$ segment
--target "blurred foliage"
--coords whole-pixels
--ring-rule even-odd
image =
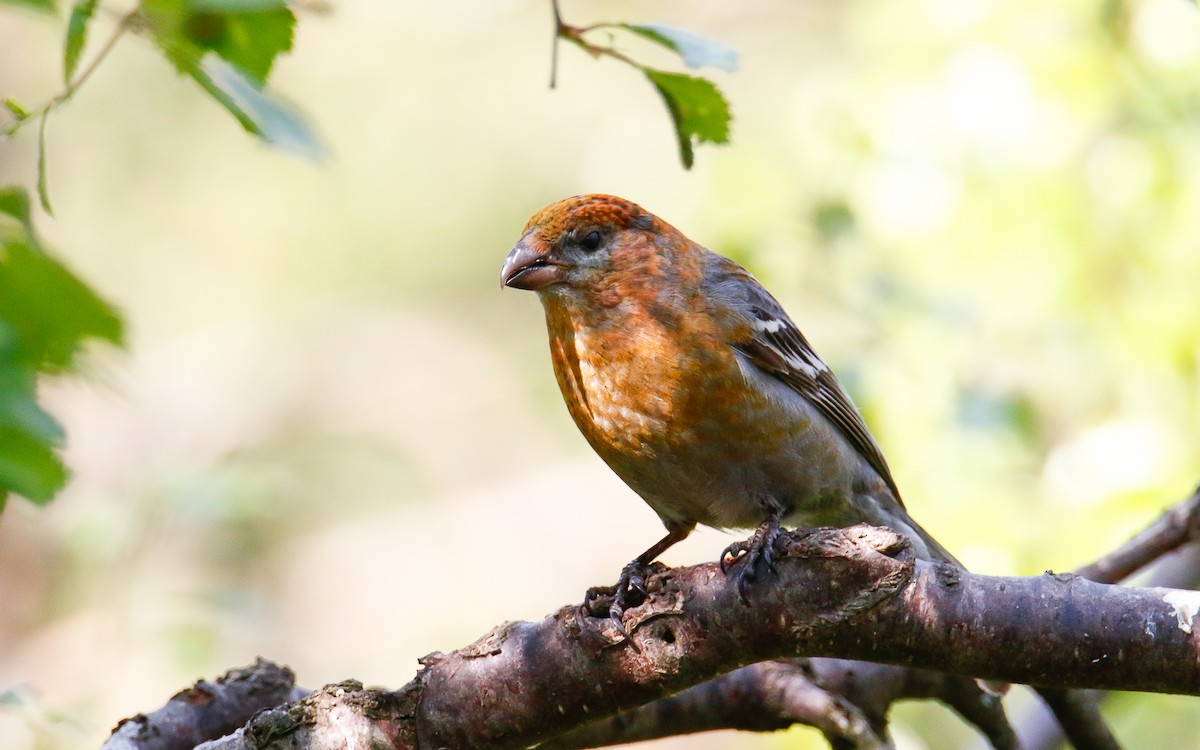
[[[27,8],[41,13],[52,14],[56,11],[56,4],[55,0],[3,0],[3,3],[10,5]]]
[[[60,373],[71,369],[81,345],[91,337],[121,344],[123,323],[115,310],[59,263],[48,256],[34,235],[26,193],[18,188],[0,188],[0,512],[10,491],[39,503],[47,503],[65,482],[69,472],[52,450],[65,438],[60,424],[37,404],[34,392],[38,373]],[[145,0],[121,20],[106,45],[79,77],[75,77],[98,0],[76,0],[69,15],[63,48],[63,78],[67,88],[46,103],[32,110],[9,98],[4,103],[12,119],[2,130],[7,139],[29,122],[39,121],[37,186],[43,209],[51,213],[46,167],[45,120],[53,109],[67,101],[128,29],[146,32],[179,72],[191,76],[249,132],[272,144],[315,155],[321,148],[307,125],[290,108],[263,92],[277,55],[291,50],[296,15],[282,0]],[[48,12],[57,10],[53,2],[4,1]]]
[[[27,195],[19,189],[0,189],[0,510],[11,491],[36,502],[45,504],[63,486],[68,473],[54,450],[64,437],[60,424],[37,403],[35,388],[38,375],[66,373],[76,365],[81,347],[92,338],[120,344],[123,337],[122,323],[116,311],[62,265],[46,253],[33,230]]]
[[[318,169],[261,147],[176,77],[157,43],[119,45],[82,93],[49,119],[57,219],[38,228],[69,266],[121,305],[135,344],[101,383],[43,379],[37,403],[66,426],[72,482],[48,509],[13,503],[0,526],[0,686],[27,684],[46,704],[79,716],[87,741],[51,722],[32,729],[0,709],[0,746],[23,749],[97,746],[115,718],[149,708],[180,686],[265,653],[293,665],[309,685],[351,676],[394,686],[409,678],[413,655],[461,646],[504,619],[539,617],[610,578],[626,554],[615,548],[658,538],[657,519],[601,466],[568,419],[552,379],[536,301],[497,290],[496,270],[528,215],[550,200],[579,192],[610,191],[638,201],[697,240],[746,264],[782,302],[852,392],[883,447],[912,513],[975,571],[1028,575],[1074,567],[1109,549],[1195,485],[1200,447],[1200,106],[1200,22],[1194,5],[1178,0],[891,0],[879,3],[720,2],[655,5],[663,27],[693,29],[742,51],[739,74],[714,78],[737,109],[737,141],[679,170],[656,89],[571,53],[558,61],[565,91],[546,91],[547,5],[541,0],[447,3],[342,3],[326,22],[293,24],[294,52],[274,56],[270,80],[312,116],[332,155]],[[67,3],[56,16],[0,12],[0,92],[26,103],[61,84]],[[1106,707],[1126,747],[1188,748],[1200,711],[1195,699],[1127,694]],[[908,750],[958,747],[962,722],[921,704],[897,714],[897,745]],[[596,28],[589,36],[658,69],[674,70],[678,52],[631,30]],[[688,748],[822,748],[810,731],[768,736],[714,735],[682,739]],[[87,18],[74,78],[85,72],[122,18],[99,5]],[[26,182],[37,166],[35,142],[0,143],[0,183]],[[647,12],[639,3],[569,3],[579,27]],[[712,560],[730,537],[697,533],[668,562]],[[229,67],[205,21],[191,51]]]
[[[9,138],[31,122],[39,122],[38,192],[44,210],[52,214],[46,171],[47,151],[45,139],[46,118],[53,110],[70,100],[123,36],[131,31],[146,35],[180,73],[191,77],[249,133],[267,142],[314,158],[324,150],[304,118],[292,107],[265,88],[277,56],[291,50],[296,16],[285,0],[144,0],[120,18],[110,36],[85,68],[78,70],[91,25],[99,6],[98,0],[76,0],[70,11],[63,43],[63,90],[39,106],[29,107],[9,97],[3,101],[12,119],[0,129],[0,138]],[[57,10],[54,0],[32,3],[28,0],[0,0],[0,4],[25,6],[52,13]]]

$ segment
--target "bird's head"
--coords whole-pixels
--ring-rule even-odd
[[[563,199],[548,205],[533,215],[527,224],[519,241],[507,256],[501,271],[502,286],[548,293],[572,290],[597,290],[622,270],[633,270],[661,255],[664,237],[678,233],[639,205],[612,195],[592,194]]]

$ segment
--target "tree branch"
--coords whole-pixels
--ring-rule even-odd
[[[886,718],[892,704],[903,698],[938,698],[959,712],[967,720],[974,724],[997,750],[1011,750],[1019,746],[1000,703],[984,693],[973,679],[902,667],[829,658],[798,658],[755,663],[678,693],[612,717],[578,728],[538,746],[538,750],[578,750],[721,729],[773,731],[801,724],[819,729],[835,750],[890,748]]]
[[[1077,574],[1087,579],[1099,582],[1114,583],[1123,580],[1152,562],[1188,543],[1200,540],[1200,485],[1190,497],[1167,510],[1156,520],[1117,549],[1091,564],[1077,570]]]
[[[779,580],[753,588],[751,608],[741,604],[735,586],[711,564],[656,572],[649,580],[651,595],[628,622],[641,653],[625,644],[611,622],[584,617],[576,607],[563,608],[539,623],[508,623],[463,650],[424,658],[424,670],[402,692],[326,690],[285,709],[265,712],[251,721],[242,737],[229,738],[214,748],[265,747],[327,747],[330,730],[344,731],[356,716],[399,747],[524,747],[556,736],[592,718],[604,717],[677,691],[744,664],[801,653],[893,663],[986,678],[1048,686],[1200,693],[1200,666],[1190,618],[1200,596],[1191,592],[1120,588],[1070,576],[1049,575],[1026,579],[982,576],[912,558],[902,537],[886,529],[859,526],[844,530],[826,529],[790,533],[778,564]],[[335,706],[338,722],[328,721]]]
[[[1154,544],[1162,555],[1148,576],[1145,585],[1172,588],[1196,589],[1200,584],[1200,546],[1193,542],[1177,550],[1171,545]],[[1016,724],[1020,729],[1020,746],[1026,750],[1054,750],[1061,747],[1065,739],[1060,722],[1035,705],[1028,708],[1025,715],[1018,717]],[[1190,506],[1188,514],[1193,518],[1189,522],[1193,524],[1200,508],[1195,495],[1184,502]],[[1119,550],[1092,565],[1103,565],[1114,571],[1117,566],[1111,566],[1106,560],[1114,555],[1124,554]],[[1136,537],[1147,540],[1164,538],[1160,536],[1142,532]],[[1102,692],[1093,690],[1091,696],[1098,703],[1107,695]],[[1175,515],[1174,511],[1169,511],[1153,525],[1161,524],[1164,519]]]
[[[860,707],[817,686],[807,659],[762,662],[747,666],[690,688],[676,695],[656,701],[611,718],[583,726],[538,746],[539,750],[573,750],[648,740],[688,733],[721,729],[737,729],[762,732],[783,729],[797,722],[816,727],[827,737],[833,746],[869,750],[887,747],[885,730],[880,732]]]
[[[308,692],[295,686],[295,677],[290,669],[260,659],[250,667],[232,670],[213,682],[202,680],[175,695],[161,708],[149,714],[140,714],[120,722],[104,745],[104,750],[174,750],[193,747],[213,737],[221,737],[241,727],[257,711],[302,699]]]
[[[819,727],[836,748],[886,747],[885,711],[897,697],[939,697],[983,729],[996,747],[1006,747],[1007,726],[979,708],[988,705],[962,688],[973,680],[915,671],[910,667],[1059,688],[1099,688],[1200,694],[1200,666],[1192,619],[1200,607],[1200,593],[1159,589],[1124,588],[1092,582],[1077,575],[1048,575],[1027,579],[981,576],[911,558],[903,538],[886,529],[859,526],[844,530],[822,529],[789,533],[778,575],[751,588],[751,607],[744,606],[714,564],[654,572],[648,602],[630,612],[627,624],[643,651],[628,648],[612,623],[583,616],[575,606],[562,609],[539,623],[506,623],[464,650],[427,656],[416,679],[399,692],[370,691],[348,682],[254,718],[243,730],[208,746],[209,750],[249,747],[342,747],[348,733],[372,736],[392,747],[522,747],[553,739],[546,747],[560,749],[724,727],[766,730],[799,720]],[[1159,556],[1194,535],[1200,500],[1194,495],[1119,550],[1087,568],[1111,576],[1133,569],[1131,561]],[[750,724],[740,711],[712,712],[734,694],[760,718]],[[881,661],[903,666],[863,664],[839,659]],[[662,697],[712,679],[672,698]],[[825,658],[793,659],[799,653]],[[658,704],[629,710],[658,698]]]

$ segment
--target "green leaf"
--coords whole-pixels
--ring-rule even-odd
[[[28,116],[28,112],[18,103],[14,100],[6,98],[3,103],[5,107],[13,116],[18,121],[26,119]]]
[[[85,339],[96,338],[120,345],[123,339],[123,326],[116,311],[58,262],[28,244],[8,241],[3,248],[3,258],[0,262],[0,318],[15,331],[19,343],[17,358],[26,365],[39,371],[52,373],[70,371]]]
[[[56,6],[54,0],[0,0],[0,4],[5,4],[15,6],[52,14],[56,12]]]
[[[13,116],[12,120],[4,124],[4,127],[0,131],[0,137],[9,137],[18,131],[28,117],[28,114],[15,102],[11,100],[4,100],[5,107]]]
[[[679,144],[681,159],[685,167],[690,169],[694,162],[693,142],[728,143],[730,114],[727,102],[716,86],[706,79],[651,69],[643,68],[644,73],[662,97],[672,118]]]
[[[63,372],[71,369],[84,342],[92,337],[120,345],[123,340],[123,325],[116,311],[60,263],[45,253],[33,233],[29,220],[28,196],[20,189],[0,189],[0,216],[10,217],[9,221],[0,220],[0,322],[9,328],[5,339],[15,339],[15,359],[26,367],[41,372]]]
[[[67,32],[64,45],[64,82],[69,85],[75,71],[86,40],[88,25],[92,17],[97,4],[97,0],[77,0],[74,4],[69,18]]]
[[[61,442],[65,436],[61,427],[55,419],[37,404],[34,372],[17,360],[15,335],[9,330],[8,347],[0,342],[0,429],[16,429],[46,444],[56,444]],[[4,335],[4,330],[9,327],[0,321],[0,335]]]
[[[249,12],[230,13],[226,17],[226,32],[209,47],[223,59],[254,78],[260,85],[266,81],[278,55],[292,48],[295,17],[292,11],[280,2],[279,7]]]
[[[208,93],[237,118],[246,130],[274,146],[319,159],[324,153],[324,148],[302,117],[291,107],[260,87],[239,69],[212,53],[207,53],[195,68],[187,71]]]
[[[0,192],[0,215],[6,215],[17,221],[21,226],[24,232],[32,237],[33,232],[30,214],[30,206],[27,194],[22,188],[8,187],[1,187]]]
[[[47,503],[66,481],[67,471],[54,450],[65,438],[60,424],[36,402],[37,378],[42,374],[62,372],[77,366],[78,354],[89,339],[100,339],[119,344],[123,338],[123,325],[115,310],[60,263],[45,252],[32,228],[29,197],[21,188],[0,188],[0,510],[9,492],[19,494],[37,503]]]
[[[296,16],[283,0],[143,0],[142,8],[156,43],[182,72],[191,72],[208,52],[213,52],[254,79],[260,88],[266,82],[278,54],[291,50]]]
[[[68,476],[66,468],[58,458],[51,447],[15,429],[0,427],[0,493],[14,492],[39,505],[48,503],[65,483]]]
[[[659,44],[679,54],[687,67],[696,69],[706,66],[713,66],[732,73],[738,69],[738,56],[736,51],[721,43],[702,36],[688,30],[662,24],[618,24],[618,26]]]
[[[324,150],[309,126],[296,111],[266,90],[265,83],[279,54],[291,49],[295,15],[282,0],[143,0],[141,7],[155,42],[179,71],[191,77],[238,120],[247,131],[276,146],[314,158],[321,156]]]

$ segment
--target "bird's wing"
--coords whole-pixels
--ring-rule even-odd
[[[737,327],[743,334],[730,343],[755,365],[784,383],[804,398],[837,427],[889,487],[899,502],[900,494],[883,454],[853,402],[826,364],[820,359],[804,336],[779,304],[752,275],[730,260],[714,255],[719,261],[715,273],[709,277],[723,300],[732,304],[749,325]]]

